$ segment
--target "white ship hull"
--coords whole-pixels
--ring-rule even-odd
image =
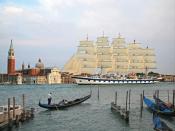
[[[158,80],[150,79],[127,79],[121,80],[111,79],[99,78],[83,77],[71,77],[74,78],[77,84],[82,85],[97,85],[112,84],[151,84],[159,82]]]

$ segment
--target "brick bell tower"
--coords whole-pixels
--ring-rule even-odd
[[[8,52],[8,64],[7,71],[9,75],[11,75],[15,74],[15,59],[13,46],[12,39],[11,41],[10,48]]]

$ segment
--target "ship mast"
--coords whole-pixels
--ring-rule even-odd
[[[147,46],[145,50],[144,61],[145,66],[144,64],[145,70],[145,76],[147,79],[148,75],[148,69],[155,69],[156,67],[155,62],[156,64],[155,59],[154,49],[147,48],[149,47]]]
[[[86,39],[88,42],[88,33]]]
[[[103,38],[104,36],[104,30],[102,36]]]
[[[103,71],[102,61],[103,61],[101,58],[101,68],[100,66],[101,70],[100,75],[102,75]],[[102,37],[104,37],[104,30],[102,33]],[[103,57],[103,51],[101,55],[102,55],[102,59]],[[103,45],[102,47],[102,52],[103,50]]]
[[[145,77],[147,80],[148,72],[148,67],[146,65],[145,70]]]

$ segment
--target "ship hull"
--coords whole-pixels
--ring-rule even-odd
[[[101,85],[116,84],[153,84],[158,82],[157,80],[149,79],[128,79],[120,80],[112,79],[98,78],[82,77],[71,77],[74,78],[77,84],[82,85]]]

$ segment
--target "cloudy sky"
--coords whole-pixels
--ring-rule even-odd
[[[80,40],[86,39],[86,34],[88,34],[90,39],[95,41],[97,36],[101,36],[103,31],[110,41],[120,33],[125,38],[127,43],[131,42],[135,39],[138,43],[140,41],[142,48],[147,46],[155,49],[157,65],[157,69],[155,71],[168,74],[175,74],[175,0],[0,0],[0,72],[6,72],[7,60],[7,54],[10,44],[10,40],[13,39],[14,49],[15,47],[16,67],[19,69],[22,63],[28,64],[29,62],[33,67],[40,57],[47,67],[51,67],[55,66],[62,68],[68,59],[75,53]]]

